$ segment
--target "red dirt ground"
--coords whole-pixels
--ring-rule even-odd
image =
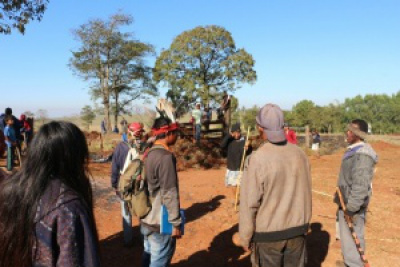
[[[224,187],[224,178],[225,168],[205,170],[192,170],[179,172],[181,202],[182,208],[186,209],[187,222],[184,237],[178,241],[175,255],[172,261],[172,267],[198,267],[213,266],[218,267],[229,266],[246,267],[251,266],[248,255],[239,247],[234,244],[234,236],[238,229],[238,215],[233,208],[234,199],[231,191]],[[399,147],[387,143],[380,142],[372,144],[379,156],[379,162],[373,184],[373,196],[368,215],[366,229],[367,251],[371,266],[400,266],[399,246],[400,242],[400,225],[398,221],[400,217],[400,183],[398,177],[400,170],[398,159],[400,155]],[[334,192],[343,150],[334,154],[318,158],[311,156],[313,187],[313,207],[312,228],[308,237],[309,260],[308,267],[334,267],[337,260],[341,259],[340,242],[335,240],[335,207],[330,196]],[[122,247],[122,229],[120,213],[120,206],[109,187],[110,164],[92,164],[91,168],[94,178],[96,197],[96,207],[95,211],[100,238],[103,266],[110,267],[117,267],[140,266],[140,260],[142,248],[138,226],[138,221],[134,219],[135,242],[131,248]]]

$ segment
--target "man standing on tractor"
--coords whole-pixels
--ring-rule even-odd
[[[199,145],[200,143],[201,136],[202,118],[201,104],[200,103],[196,103],[196,107],[195,108],[192,112],[192,116],[194,124],[195,140],[196,144]]]
[[[228,132],[230,128],[231,124],[231,96],[228,95],[227,91],[224,91],[221,106],[220,108],[222,109],[224,117],[224,132]]]
[[[357,119],[348,124],[346,136],[349,145],[343,157],[338,180],[338,187],[343,197],[344,208],[341,204],[338,194],[335,195],[335,201],[339,207],[339,213],[338,211],[341,246],[345,266],[358,267],[363,267],[364,265],[359,252],[353,239],[348,223],[352,223],[354,231],[359,240],[360,245],[363,251],[365,251],[365,244],[364,233],[366,212],[372,193],[372,188],[371,184],[374,173],[374,168],[378,159],[377,155],[370,145],[365,142],[368,130],[368,124],[363,120]]]
[[[264,267],[274,266],[287,267],[304,267],[306,256],[305,236],[308,230],[312,209],[312,199],[310,165],[306,154],[297,146],[287,142],[284,131],[284,116],[282,111],[277,105],[268,104],[260,109],[256,118],[257,126],[265,141],[250,157],[246,165],[241,185],[240,198],[240,215],[239,232],[242,244],[245,250],[252,252],[253,266]]]
[[[128,142],[123,141],[118,144],[114,151],[112,159],[112,163],[111,184],[116,191],[116,195],[120,198],[121,206],[121,213],[123,221],[123,226],[124,246],[131,246],[133,240],[132,217],[128,209],[127,203],[123,201],[118,190],[118,185],[122,168],[123,170],[128,153],[131,148],[136,148],[138,152],[140,152],[142,143],[141,141],[142,135],[144,131],[142,124],[138,122],[134,122],[129,125],[128,130],[129,135]]]

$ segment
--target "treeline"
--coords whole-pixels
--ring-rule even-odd
[[[323,133],[337,133],[344,132],[347,124],[352,120],[358,118],[364,119],[369,123],[373,134],[387,134],[400,132],[400,91],[393,95],[381,94],[368,94],[364,96],[358,95],[352,98],[348,98],[342,103],[330,104],[326,106],[320,106],[309,100],[303,100],[294,105],[291,111],[284,111],[285,115],[285,119],[292,127],[301,131],[308,124],[312,130],[314,128]],[[255,125],[255,117],[259,108],[255,106],[251,108],[242,108],[236,111],[234,115],[234,121],[241,121],[244,127]]]

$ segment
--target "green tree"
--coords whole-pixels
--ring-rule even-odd
[[[72,70],[86,81],[91,81],[91,94],[94,99],[101,99],[104,109],[104,113],[108,122],[107,128],[111,131],[111,122],[110,118],[112,110],[115,116],[115,125],[118,125],[118,115],[125,105],[149,93],[156,94],[156,90],[151,81],[151,69],[145,65],[144,59],[149,53],[153,53],[153,48],[151,45],[132,39],[133,33],[119,31],[122,26],[130,25],[133,21],[132,17],[128,15],[118,13],[112,16],[106,21],[98,19],[92,20],[85,24],[81,25],[78,29],[74,30],[74,35],[81,44],[81,46],[77,51],[73,52],[70,61],[70,66]]]
[[[81,119],[84,123],[87,129],[89,129],[89,128],[96,116],[96,115],[93,110],[91,106],[87,105],[85,105],[82,109],[80,113],[80,117]]]
[[[210,102],[220,99],[224,90],[232,92],[239,88],[242,83],[254,83],[256,80],[256,73],[253,68],[255,62],[252,56],[243,49],[237,49],[230,32],[219,26],[210,26],[202,27],[200,26],[182,33],[174,39],[170,47],[166,50],[162,51],[156,61],[154,75],[154,80],[158,83],[163,82],[169,89],[167,96],[173,102],[175,106],[181,105],[188,106],[197,101],[202,101],[205,106],[209,106]]]
[[[40,21],[46,9],[47,4],[49,0],[0,0],[0,34],[11,34],[12,28],[16,28],[20,33],[24,34],[25,30],[25,25],[29,23],[32,20],[36,20]]]
[[[249,108],[247,108],[243,107],[235,111],[232,116],[232,122],[235,123],[240,122],[241,124],[241,128],[245,130],[250,126],[251,130],[255,130],[256,128],[256,117],[260,108],[258,106],[254,105],[253,107]]]
[[[313,116],[315,116],[315,110],[316,106],[315,105],[312,101],[308,100],[302,100],[294,106],[292,110],[294,114],[294,119],[295,117],[294,124],[297,126],[304,127],[302,126],[308,125],[312,126]]]

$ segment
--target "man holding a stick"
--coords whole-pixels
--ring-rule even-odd
[[[312,199],[310,166],[306,154],[296,145],[287,142],[284,130],[284,116],[282,111],[277,105],[268,104],[260,109],[256,118],[258,129],[262,134],[264,142],[250,157],[246,164],[241,184],[240,199],[240,213],[239,232],[242,245],[246,251],[251,251],[252,265],[259,267],[304,267],[306,255],[305,236],[308,230],[312,209]]]
[[[338,182],[338,191],[334,198],[339,207],[339,213],[338,211],[341,246],[345,265],[352,267],[362,267],[366,266],[367,262],[363,253],[365,250],[365,241],[364,237],[365,219],[366,212],[370,199],[372,191],[371,184],[374,173],[374,168],[377,162],[377,155],[370,145],[364,142],[367,136],[368,129],[368,125],[364,120],[356,119],[351,122],[348,126],[346,135],[349,146],[343,157]]]
[[[237,195],[236,194],[236,190],[237,186],[240,186],[240,178],[242,163],[245,157],[251,154],[252,148],[249,144],[241,134],[240,124],[238,122],[232,126],[230,133],[225,136],[220,147],[227,150],[227,171],[225,177],[225,187],[231,187],[233,196]],[[249,132],[246,136],[248,137]]]

